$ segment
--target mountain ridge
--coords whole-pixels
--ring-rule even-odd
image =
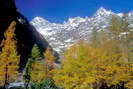
[[[118,18],[122,18],[124,14],[125,13],[115,13],[110,10],[108,10],[104,9],[106,8],[100,7],[92,17],[87,17],[87,16],[84,18],[77,16],[79,17],[69,18],[66,22],[65,20],[62,24],[56,23],[52,23],[41,17],[35,17],[31,22],[31,24],[35,26],[35,27],[38,31],[38,32],[42,34],[54,49],[55,50],[60,53],[62,53],[64,49],[71,45],[75,42],[81,39],[85,40],[89,40],[88,39],[90,35],[89,35],[93,29],[94,27],[98,30],[103,30],[107,28],[110,22],[112,16],[114,15],[118,17]],[[133,23],[133,11],[132,11],[127,14],[130,19],[130,22]]]

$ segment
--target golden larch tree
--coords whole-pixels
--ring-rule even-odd
[[[81,41],[76,44],[72,46],[67,50],[66,51],[64,55],[63,60],[61,62],[62,64],[61,69],[55,69],[53,72],[54,76],[53,78],[55,82],[56,85],[62,88],[67,89],[92,89],[92,83],[96,82],[95,81],[95,76],[94,78],[95,71],[93,71],[94,69],[93,63],[96,62],[90,57],[91,53],[89,53],[93,51],[93,48],[92,48],[86,44],[82,41]]]
[[[38,60],[34,61],[31,65],[31,68],[28,70],[32,72],[30,74],[31,78],[30,82],[33,83],[39,83],[43,82],[43,81],[46,77],[46,67],[43,61]]]
[[[18,71],[19,65],[18,65],[20,61],[19,58],[20,60],[20,56],[17,55],[17,53],[16,48],[17,50],[16,43],[15,34],[14,34],[16,23],[15,21],[12,21],[8,28],[4,34],[5,38],[2,42],[1,44],[2,50],[0,54],[0,84],[4,86],[4,87],[8,87],[9,83],[13,82],[17,79],[18,75]]]
[[[46,72],[49,77],[50,70],[51,72],[55,67],[55,59],[56,59],[51,49],[49,48],[47,48],[45,53],[44,54],[45,59],[44,57],[45,64],[47,68],[47,72]]]
[[[111,44],[110,42],[104,43],[106,44],[98,48],[94,48],[88,44],[84,42],[80,41],[79,43],[72,46],[65,52],[64,59],[61,63],[62,63],[61,69],[56,69],[52,72],[54,72],[54,79],[56,84],[61,87],[67,89],[106,89],[112,86],[112,85],[116,85],[120,83],[121,81],[124,82],[128,81],[129,78],[130,80],[129,73],[130,69],[127,62],[124,59],[122,55],[122,53],[118,53],[114,50],[118,50],[114,47],[114,43]]]

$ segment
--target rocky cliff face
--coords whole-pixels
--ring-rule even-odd
[[[111,20],[112,16],[116,16],[118,19],[122,19],[124,15],[123,13],[115,13],[109,10],[106,10],[106,9],[102,7],[97,10],[97,11],[93,16],[89,17],[86,16],[85,18],[81,17],[68,18],[68,20],[63,23],[59,24],[60,23],[53,23],[45,19],[46,18],[38,17],[38,16],[34,18],[31,22],[31,24],[33,24],[39,33],[42,34],[52,47],[55,50],[60,54],[62,54],[66,48],[67,48],[75,43],[76,41],[81,40],[89,41],[89,39],[94,28],[98,31],[103,30],[107,30]],[[130,26],[131,27],[133,28],[133,11],[128,13],[127,14]]]
[[[4,37],[4,33],[8,26],[12,21],[16,21],[17,22],[15,34],[16,34],[17,44],[17,48],[18,48],[17,50],[20,55],[21,55],[21,59],[20,64],[21,68],[25,68],[24,67],[27,61],[28,57],[28,55],[29,55],[34,44],[37,44],[42,50],[43,51],[49,46],[47,42],[36,30],[31,24],[30,25],[28,21],[19,11],[18,13],[17,9],[15,5],[15,2],[12,0],[0,0],[0,13],[1,11],[0,16],[0,42],[2,41]]]

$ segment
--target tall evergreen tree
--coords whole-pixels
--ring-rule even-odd
[[[42,56],[39,49],[37,45],[34,45],[33,49],[32,50],[31,54],[29,58],[24,71],[23,78],[24,79],[26,88],[28,88],[29,84],[31,80],[31,66],[34,61],[42,59]]]

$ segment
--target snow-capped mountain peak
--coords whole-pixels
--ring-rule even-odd
[[[97,11],[95,15],[96,16],[101,16],[106,15],[106,16],[114,13],[110,11],[109,11],[102,7],[100,7]]]
[[[98,30],[103,30],[107,28],[113,15],[117,16],[118,17],[122,18],[124,14],[122,13],[117,13],[119,14],[114,13],[111,11],[105,9],[105,8],[102,7],[97,10],[97,12],[92,17],[88,17],[84,18],[80,17],[69,18],[68,21],[65,22],[61,24],[53,23],[50,22],[46,20],[41,17],[36,17],[31,21],[31,25],[32,23],[38,31],[39,32],[43,35],[50,44],[57,52],[62,53],[64,49],[71,45],[76,41],[81,40],[79,39],[87,40],[90,36],[90,34],[95,27]],[[131,12],[127,15],[130,16],[130,22],[133,22],[133,12],[132,14]]]
[[[68,22],[72,24],[73,23],[77,23],[86,21],[85,20],[85,19],[80,17],[76,17],[74,18],[70,18],[69,17]]]
[[[122,13],[117,13],[118,16],[123,17],[125,15]]]
[[[69,18],[67,22],[64,22],[64,27],[67,28],[67,29],[70,30],[72,28],[78,27],[77,26],[81,23],[86,21],[86,19],[85,18],[77,17],[73,18]],[[68,29],[68,28],[71,28],[70,29]]]
[[[34,22],[37,23],[41,23],[42,22],[46,24],[50,22],[44,19],[45,18],[39,17],[38,16],[36,17],[32,20],[33,24]]]

